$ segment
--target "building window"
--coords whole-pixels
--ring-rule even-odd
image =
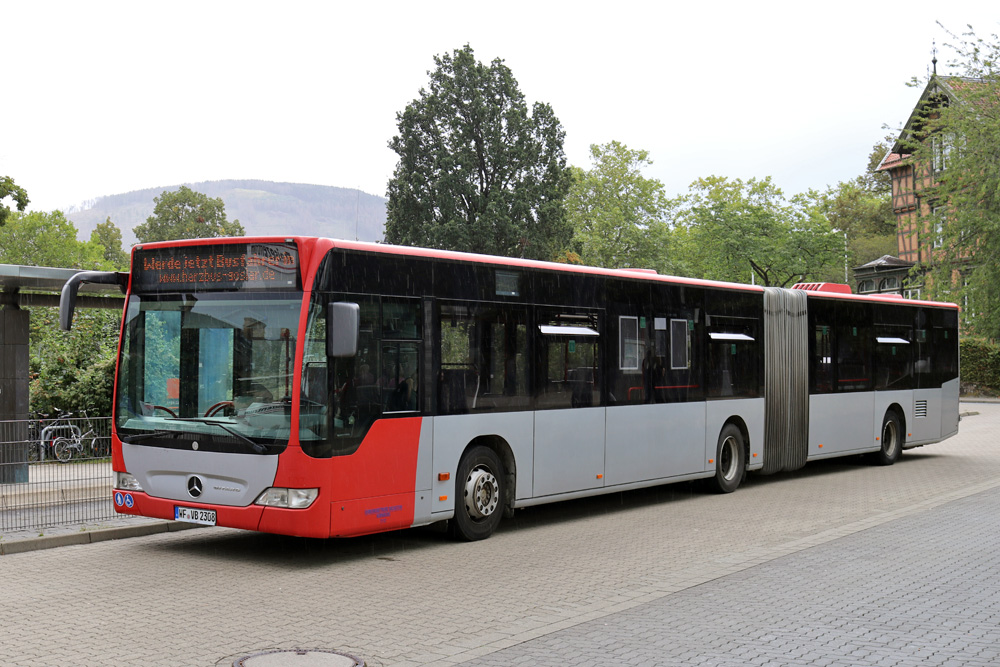
[[[944,225],[946,220],[945,211],[943,206],[936,206],[931,209],[931,215],[933,219],[933,226],[932,247],[936,249],[944,246]]]
[[[948,134],[936,134],[931,137],[932,155],[932,168],[935,173],[942,172],[946,170],[950,161],[951,154],[954,144],[954,140],[952,136]]]
[[[889,276],[881,280],[879,286],[879,292],[897,291],[899,287],[898,279],[894,276]]]
[[[860,281],[858,287],[858,293],[870,293],[875,291],[875,283],[873,279],[867,279]]]

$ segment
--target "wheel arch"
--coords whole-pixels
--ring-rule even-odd
[[[744,451],[744,474],[750,465],[751,453],[751,439],[749,429],[744,419],[739,415],[731,415],[722,425],[719,432],[721,433],[728,425],[732,424],[739,430],[743,439]]]
[[[894,401],[886,407],[886,415],[890,412],[894,412],[900,424],[901,431],[900,435],[901,439],[901,444],[905,444],[907,428],[906,417],[905,410],[901,407],[899,403]],[[882,419],[885,420],[885,414]]]

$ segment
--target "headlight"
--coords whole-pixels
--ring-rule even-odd
[[[255,501],[257,505],[295,509],[301,509],[308,508],[318,496],[318,488],[302,489],[275,487],[271,487],[262,492]]]
[[[143,491],[141,486],[133,475],[126,472],[119,472],[115,471],[114,488],[119,490],[134,491]]]

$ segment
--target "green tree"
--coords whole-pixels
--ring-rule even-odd
[[[121,270],[127,270],[129,263],[129,255],[122,249],[122,232],[108,217],[105,222],[97,224],[90,237],[90,242],[100,246],[103,250],[102,254],[105,261],[109,263],[112,267]]]
[[[1000,38],[992,34],[988,40],[978,37],[971,28],[961,36],[951,35],[954,58],[949,64],[964,76],[948,80],[958,99],[932,109],[920,131],[902,139],[905,150],[912,153],[917,164],[931,165],[934,184],[923,194],[941,207],[922,223],[930,231],[935,247],[931,277],[925,286],[931,297],[963,302],[966,330],[996,340],[1000,339],[1000,222]]]
[[[387,187],[388,204],[385,237],[388,242],[502,255],[549,259],[567,248],[572,232],[561,207],[570,182],[563,148],[564,130],[548,104],[534,103],[530,112],[511,70],[498,58],[488,66],[477,61],[469,45],[450,54],[435,57],[436,70],[429,72],[430,84],[396,116],[399,133],[388,144],[400,158]]]
[[[0,177],[0,227],[4,226],[12,212],[10,208],[2,202],[10,196],[14,201],[17,211],[24,212],[30,201],[25,190],[17,185],[9,176]]]
[[[668,221],[673,204],[667,197],[661,181],[642,176],[642,169],[652,164],[647,151],[630,149],[620,142],[614,141],[603,145],[590,145],[591,170],[572,169],[573,179],[565,203],[567,217],[574,230],[573,244],[584,264],[613,268],[634,267],[668,271],[672,268],[668,254],[670,232]]]
[[[227,221],[222,198],[211,198],[204,194],[192,190],[186,186],[181,186],[177,191],[166,191],[154,199],[155,204],[153,214],[142,224],[136,226],[133,230],[139,243],[145,243],[181,239],[210,238],[228,236],[242,236],[246,233],[238,220]]]
[[[84,408],[92,408],[99,414],[110,415],[118,326],[121,316],[120,311],[77,309],[73,331],[65,333],[58,328],[58,309],[53,307],[33,307],[31,312],[29,370],[30,377],[29,404],[32,410],[51,413],[60,409],[77,412]],[[0,228],[0,263],[88,270],[122,268],[105,259],[105,246],[95,242],[81,242],[77,240],[77,228],[59,211],[49,212],[12,213],[11,224]]]
[[[714,176],[694,182],[683,200],[684,206],[678,214],[678,240],[689,275],[702,278],[742,282],[753,280],[760,285],[785,286],[795,282],[834,279],[838,270],[842,273],[843,239],[831,229],[819,206],[819,194],[812,192],[795,196],[788,200],[770,178],[743,180]]]
[[[77,241],[77,229],[60,211],[45,212],[13,213],[11,218],[14,223],[0,228],[0,263],[82,269],[111,268],[104,265],[101,250],[97,246]]]

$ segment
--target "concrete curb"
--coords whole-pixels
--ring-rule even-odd
[[[199,528],[204,527],[198,525],[168,521],[87,531],[4,542],[0,542],[0,556],[66,546],[96,543],[105,541]]]

